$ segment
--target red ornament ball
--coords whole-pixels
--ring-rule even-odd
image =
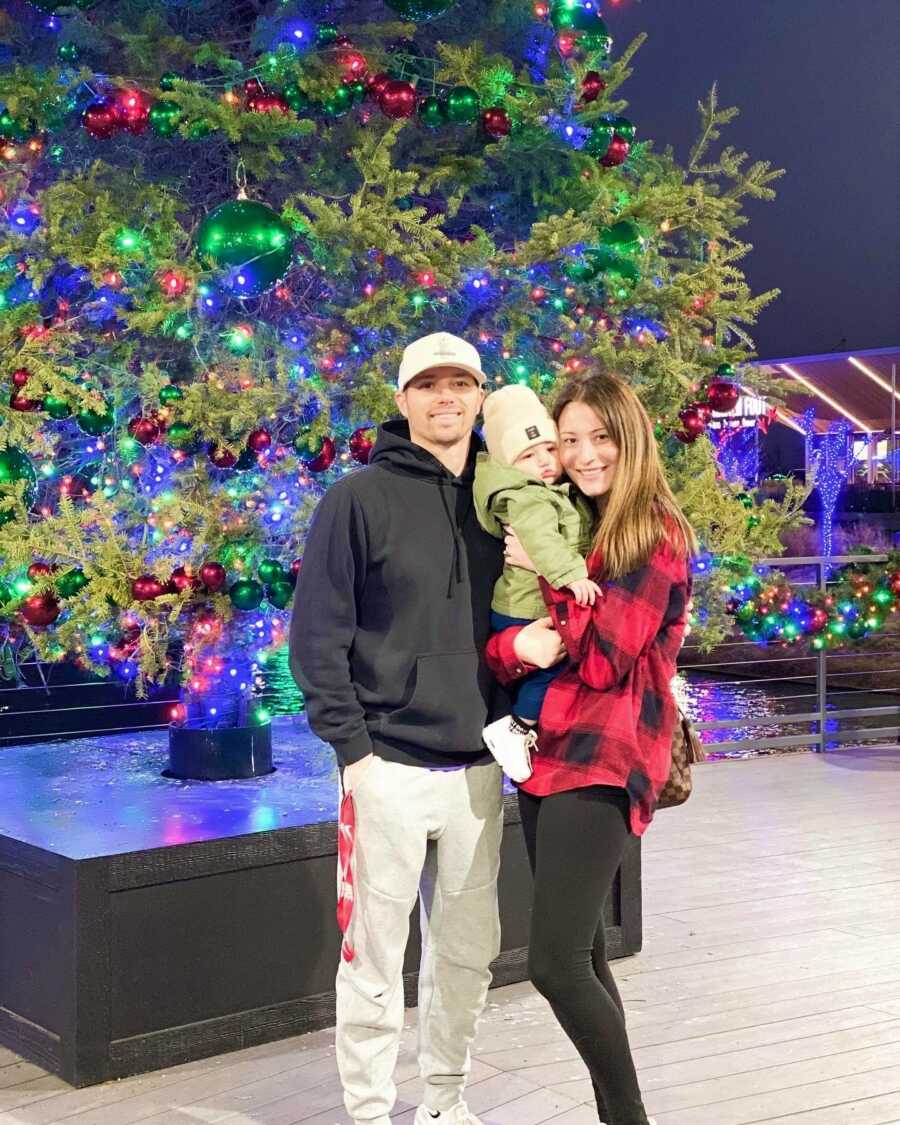
[[[249,98],[257,97],[265,94],[265,89],[261,81],[257,78],[250,78],[245,81],[243,85],[244,94]]]
[[[366,80],[367,84],[367,91],[375,100],[379,100],[383,91],[392,80],[390,75],[384,72],[373,75],[369,75]]]
[[[626,140],[618,135],[614,135],[607,151],[600,161],[601,165],[605,167],[613,167],[618,166],[624,163],[628,156],[630,151],[630,143]]]
[[[333,463],[336,457],[336,445],[332,437],[326,435],[321,440],[319,452],[312,458],[303,462],[306,470],[314,474],[326,471]]]
[[[400,80],[389,79],[382,89],[378,98],[380,107],[385,116],[394,119],[410,118],[415,112],[417,101],[414,87],[410,83]]]
[[[152,600],[166,593],[166,584],[154,575],[143,575],[132,581],[131,586],[132,596],[138,601],[147,601]]]
[[[248,101],[248,109],[253,112],[264,113],[278,112],[287,115],[290,111],[290,106],[286,99],[279,94],[271,93],[257,95]]]
[[[291,573],[295,578],[299,575],[302,563],[302,558],[295,558],[290,565],[290,569]]]
[[[111,99],[105,97],[97,99],[88,106],[82,116],[82,125],[86,132],[94,139],[107,139],[113,136],[120,128],[120,123],[114,103]]]
[[[10,397],[10,407],[19,412],[33,412],[39,409],[41,405],[41,401],[28,398],[25,394],[15,393]]]
[[[364,465],[368,463],[375,441],[376,432],[374,427],[367,426],[358,428],[351,434],[348,444],[349,451],[353,460],[360,464]]]
[[[229,469],[234,467],[237,463],[238,458],[232,453],[224,447],[213,446],[209,448],[208,455],[209,459],[217,468],[224,469]]]
[[[207,561],[199,569],[198,574],[201,581],[209,590],[214,592],[219,590],[224,586],[227,576],[225,567],[220,563],[216,561]]]
[[[586,73],[582,81],[582,98],[585,103],[590,103],[596,100],[600,93],[606,88],[606,84],[602,78],[599,72],[591,70]]]
[[[511,120],[505,109],[496,106],[485,109],[481,115],[481,126],[484,133],[493,139],[499,139],[510,134],[511,128]]]
[[[726,380],[720,379],[714,379],[709,386],[707,393],[707,402],[716,413],[728,413],[734,409],[738,402],[740,393],[738,387]]]
[[[368,70],[367,60],[363,54],[358,51],[350,49],[341,49],[336,56],[336,62],[347,78],[362,78]]]
[[[52,573],[53,568],[47,562],[34,562],[27,568],[27,574],[28,578],[33,580],[48,576]]]
[[[127,88],[117,92],[113,100],[113,108],[118,124],[134,135],[139,135],[145,131],[149,123],[149,117],[152,104],[150,97],[142,90],[134,88]]]
[[[141,445],[146,446],[155,442],[160,435],[160,427],[157,421],[151,418],[141,416],[137,416],[128,423],[128,432]]]
[[[24,387],[30,377],[30,371],[26,368],[17,368],[12,374],[12,382],[15,387],[20,388]]]
[[[20,608],[21,616],[27,624],[36,627],[51,625],[60,614],[60,606],[58,601],[52,594],[46,593],[26,598]]]
[[[272,442],[271,434],[265,428],[261,428],[251,432],[248,436],[247,441],[247,447],[257,453],[262,453],[271,446]]]
[[[201,584],[195,576],[188,573],[184,567],[177,567],[172,573],[168,584],[169,588],[169,592],[182,592],[196,588]]]
[[[702,402],[698,401],[691,404],[691,409],[695,410],[706,427],[711,419],[713,411],[712,405],[708,402]]]

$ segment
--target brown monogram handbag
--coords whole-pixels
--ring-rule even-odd
[[[692,793],[691,765],[705,760],[706,753],[698,736],[687,717],[678,708],[676,722],[672,738],[672,761],[669,779],[661,791],[656,805],[658,809],[682,805]]]

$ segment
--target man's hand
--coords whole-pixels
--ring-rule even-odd
[[[594,605],[597,598],[602,596],[602,590],[599,585],[589,578],[584,579],[579,579],[567,584],[567,588],[572,592],[579,606]]]
[[[566,649],[559,634],[554,630],[551,617],[546,617],[537,620],[524,627],[517,635],[514,642],[514,650],[518,659],[541,668],[548,668],[558,663],[566,656]]]
[[[342,781],[343,788],[345,793],[350,793],[357,787],[366,771],[370,768],[374,758],[374,753],[370,752],[367,756],[352,764],[344,767]]]

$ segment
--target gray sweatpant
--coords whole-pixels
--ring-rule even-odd
[[[376,757],[353,792],[356,817],[354,910],[346,936],[355,953],[352,961],[341,960],[336,982],[336,1055],[347,1111],[355,1121],[385,1120],[397,1098],[393,1079],[404,1015],[402,972],[410,915],[418,893],[421,897],[422,954],[419,979],[419,1067],[425,1083],[425,1105],[434,1111],[444,1111],[459,1102],[470,1066],[470,1050],[491,978],[489,967],[500,947],[497,883],[502,822],[502,772],[495,763],[454,770],[437,770],[389,762]]]

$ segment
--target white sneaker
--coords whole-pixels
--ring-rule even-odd
[[[511,780],[518,782],[525,782],[532,775],[532,752],[537,749],[537,737],[533,729],[523,728],[513,716],[507,716],[488,725],[483,731],[483,739],[489,750]]]
[[[473,1114],[464,1102],[460,1101],[455,1106],[448,1110],[435,1113],[423,1105],[419,1106],[412,1125],[483,1125],[480,1119]]]

